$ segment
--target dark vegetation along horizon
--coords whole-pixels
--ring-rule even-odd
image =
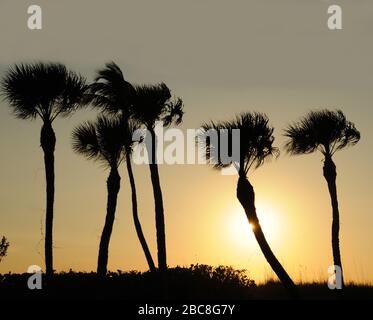
[[[1,93],[17,118],[31,120],[39,117],[42,121],[40,142],[44,155],[46,186],[45,239],[45,268],[49,290],[63,286],[62,279],[85,284],[94,279],[98,285],[108,283],[121,286],[148,282],[167,295],[179,281],[188,287],[197,280],[199,291],[203,295],[202,283],[213,292],[216,285],[223,286],[229,281],[231,287],[225,290],[244,288],[244,295],[251,293],[252,287],[258,288],[253,281],[244,277],[242,272],[226,267],[193,266],[189,268],[168,268],[167,259],[164,204],[160,177],[156,160],[157,138],[155,131],[156,122],[163,121],[164,126],[179,125],[183,120],[184,108],[182,99],[171,95],[171,91],[165,83],[146,85],[134,85],[126,80],[119,66],[111,62],[97,72],[93,83],[88,84],[84,77],[66,68],[63,64],[38,62],[31,64],[18,64],[10,67],[1,80]],[[56,118],[72,115],[77,109],[89,107],[98,111],[97,121],[82,123],[72,131],[72,147],[76,153],[104,165],[110,171],[107,180],[107,209],[99,246],[96,272],[99,277],[95,279],[91,273],[54,273],[53,254],[54,186],[54,153],[56,142],[53,123]],[[236,194],[250,224],[259,247],[268,263],[290,296],[295,297],[306,288],[295,284],[272,250],[261,227],[255,206],[255,191],[250,179],[252,171],[263,165],[267,159],[279,156],[279,148],[275,146],[274,129],[265,113],[249,111],[236,116],[232,121],[210,122],[203,124],[200,136],[207,142],[202,147],[214,168],[219,169],[234,165],[238,174]],[[360,140],[360,134],[353,123],[347,120],[342,111],[325,109],[310,112],[298,122],[289,125],[283,133],[288,139],[284,149],[291,154],[308,154],[318,150],[324,155],[323,174],[328,185],[332,209],[332,248],[334,264],[343,270],[339,242],[339,213],[336,180],[337,172],[333,157],[336,151],[355,144]],[[150,272],[109,273],[107,269],[111,234],[115,219],[117,199],[120,194],[120,182],[119,167],[125,164],[131,188],[132,213],[135,230]],[[147,129],[151,136],[152,143],[148,151],[150,180],[153,188],[157,251],[157,261],[153,258],[141,227],[135,179],[132,169],[132,152],[134,145],[143,143],[143,138],[133,142],[133,132],[137,129]],[[216,130],[220,142],[222,131],[231,135],[234,129],[240,129],[240,162],[226,163],[221,161],[219,150],[220,144],[214,145],[214,141],[206,136],[210,130]],[[1,277],[1,286],[10,288],[10,282],[22,280],[24,275],[10,275]],[[1,257],[5,257],[8,244],[4,239],[4,253]],[[187,279],[192,279],[189,285]]]
[[[99,300],[114,299],[138,301],[143,300],[151,301],[168,300],[174,301],[213,300],[219,300],[223,301],[232,300],[246,301],[251,300],[288,300],[293,298],[281,283],[274,279],[270,279],[263,283],[257,283],[248,277],[244,270],[237,270],[228,266],[221,266],[213,267],[208,265],[199,264],[188,267],[178,267],[168,268],[165,273],[153,272],[126,271],[108,272],[105,278],[97,278],[97,272],[74,272],[74,271],[55,273],[52,279],[43,284],[42,290],[29,290],[26,285],[30,274],[8,274],[0,275],[0,296],[6,299],[50,300],[59,299],[65,300],[94,299]],[[329,290],[326,282],[297,283],[298,294],[297,298],[304,300],[334,300],[342,298],[336,290]],[[343,292],[343,299],[373,299],[373,287],[369,284],[346,283]]]

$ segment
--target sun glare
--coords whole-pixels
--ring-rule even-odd
[[[225,227],[229,234],[230,241],[234,242],[235,245],[244,246],[253,240],[254,234],[254,226],[248,222],[246,215],[242,207],[237,207],[227,212],[227,219],[225,223]],[[278,241],[279,225],[280,218],[278,212],[270,205],[266,203],[259,203],[256,205],[258,218],[263,231],[268,241]]]

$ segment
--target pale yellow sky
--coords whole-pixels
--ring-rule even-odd
[[[256,110],[267,113],[275,127],[276,145],[283,146],[282,129],[314,107],[340,107],[363,134],[358,146],[339,152],[336,156],[341,217],[341,253],[347,280],[373,281],[372,229],[373,225],[372,177],[371,162],[372,153],[373,49],[373,4],[370,0],[348,1],[265,0],[257,1],[94,1],[90,0],[38,1],[43,9],[43,31],[29,31],[26,25],[28,0],[7,1],[0,2],[0,75],[13,63],[39,60],[58,61],[92,79],[94,72],[106,62],[114,60],[122,67],[128,80],[137,83],[166,82],[176,95],[181,96],[185,103],[185,117],[182,129],[197,128],[204,120],[227,120],[242,111]],[[272,274],[266,263],[253,236],[245,225],[244,215],[235,196],[236,177],[224,176],[206,166],[164,166],[160,170],[165,205],[168,258],[169,266],[197,263],[224,264],[246,269],[259,282]],[[283,152],[279,159],[266,164],[251,176],[256,191],[258,213],[272,248],[292,277],[298,280],[326,280],[328,267],[332,262],[330,233],[331,225],[331,211],[328,192],[322,173],[322,157],[318,154],[290,158]],[[11,243],[8,256],[0,263],[0,272],[23,272],[32,264],[43,265],[44,170],[39,140],[40,122],[21,121],[13,118],[5,101],[0,101],[0,235],[5,234]],[[73,117],[56,121],[56,186],[54,240],[55,267],[59,270],[95,270],[99,239],[104,222],[106,201],[106,170],[72,153],[70,135],[74,126],[95,116],[94,112],[80,111]],[[145,269],[146,263],[133,227],[128,181],[124,166],[121,170],[122,182],[116,220],[110,246],[109,266],[111,270]],[[153,199],[148,168],[137,165],[134,169],[139,193],[139,213],[154,258],[156,258]],[[343,31],[331,31],[326,28],[327,8],[333,2],[343,7]]]

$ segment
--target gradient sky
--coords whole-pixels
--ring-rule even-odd
[[[153,83],[163,81],[185,102],[185,116],[182,128],[198,128],[203,121],[231,119],[238,112],[255,110],[267,113],[275,129],[276,145],[283,146],[282,130],[290,122],[297,119],[311,109],[320,107],[341,108],[361,132],[362,138],[357,146],[338,152],[335,157],[341,217],[341,250],[346,280],[373,282],[373,240],[372,159],[373,43],[373,2],[369,0],[347,1],[272,0],[200,1],[112,1],[84,0],[45,1],[1,0],[0,5],[0,76],[13,62],[59,61],[92,80],[95,71],[113,59],[124,71],[127,80],[136,83]],[[168,262],[170,266],[198,263],[230,265],[248,270],[249,275],[260,282],[272,275],[250,230],[235,195],[236,177],[221,175],[207,166],[197,165],[162,165],[160,169],[166,219]],[[332,264],[331,239],[331,208],[326,184],[322,175],[322,156],[318,154],[290,157],[283,152],[279,159],[266,164],[250,176],[256,191],[258,214],[271,247],[295,280],[326,280],[328,266]],[[28,265],[43,265],[43,247],[45,187],[43,157],[39,142],[41,123],[15,119],[5,101],[0,101],[0,235],[4,234],[11,243],[8,255],[0,264],[0,272],[26,272]],[[55,269],[60,270],[95,270],[99,240],[105,218],[107,170],[73,153],[71,146],[71,131],[79,122],[96,117],[94,112],[83,110],[68,119],[58,119],[54,125],[57,137],[56,156],[56,186],[54,236]],[[132,220],[131,201],[126,170],[121,167],[122,185],[110,247],[109,266],[111,270],[146,269],[146,262],[137,239]],[[140,218],[154,258],[156,257],[153,199],[148,167],[137,165],[134,169],[137,183]],[[27,30],[27,6],[38,3],[43,8],[43,31]],[[343,31],[330,31],[327,27],[327,7],[332,4],[340,4],[343,10]]]

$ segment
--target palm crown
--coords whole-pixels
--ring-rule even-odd
[[[86,158],[101,162],[112,167],[118,167],[123,159],[125,152],[130,152],[132,143],[132,133],[135,127],[117,118],[108,118],[101,116],[99,116],[96,122],[86,122],[75,128],[72,135],[73,139],[73,150],[77,153],[84,155]]]
[[[128,118],[135,93],[135,91],[132,85],[124,79],[124,75],[118,65],[112,62],[105,65],[105,68],[98,71],[94,82],[89,87],[88,93],[86,97],[90,103],[108,113],[116,114],[120,112]]]
[[[169,88],[163,83],[153,85],[139,85],[134,87],[135,91],[135,95],[134,104],[132,112],[134,119],[143,124],[148,128],[154,128],[154,126],[156,121],[163,121],[165,126],[169,126],[174,120],[177,125],[181,123],[183,115],[183,104],[181,98],[176,98],[173,102],[171,99],[171,93]]]
[[[203,124],[201,133],[198,137],[199,141],[207,141],[201,145],[204,149],[207,158],[211,161],[215,168],[219,169],[231,165],[231,163],[222,163],[219,154],[219,147],[221,134],[225,131],[228,135],[228,137],[232,137],[232,129],[239,129],[240,137],[240,162],[238,170],[242,173],[247,174],[251,167],[257,168],[263,164],[266,159],[274,156],[278,156],[279,152],[278,148],[273,146],[274,138],[273,133],[274,129],[269,124],[269,119],[265,114],[255,112],[251,113],[244,113],[237,116],[235,120],[217,123],[213,122]],[[209,130],[217,130],[218,140],[206,138]],[[229,145],[227,150],[231,149],[231,139],[228,139]]]
[[[285,136],[289,138],[285,146],[286,150],[292,154],[308,154],[314,152],[315,150],[319,150],[325,155],[332,156],[335,152],[348,146],[355,145],[360,139],[360,133],[352,122],[348,121],[341,110],[332,111],[324,109],[319,111],[312,111],[297,123],[289,126],[285,131]]]
[[[2,85],[2,90],[5,97],[13,108],[15,114],[18,118],[25,119],[33,119],[39,116],[44,121],[52,122],[58,115],[67,116],[81,104],[83,94],[87,87],[84,78],[77,74],[68,70],[64,65],[57,63],[36,63],[34,64],[20,64],[10,68],[3,80]]]

